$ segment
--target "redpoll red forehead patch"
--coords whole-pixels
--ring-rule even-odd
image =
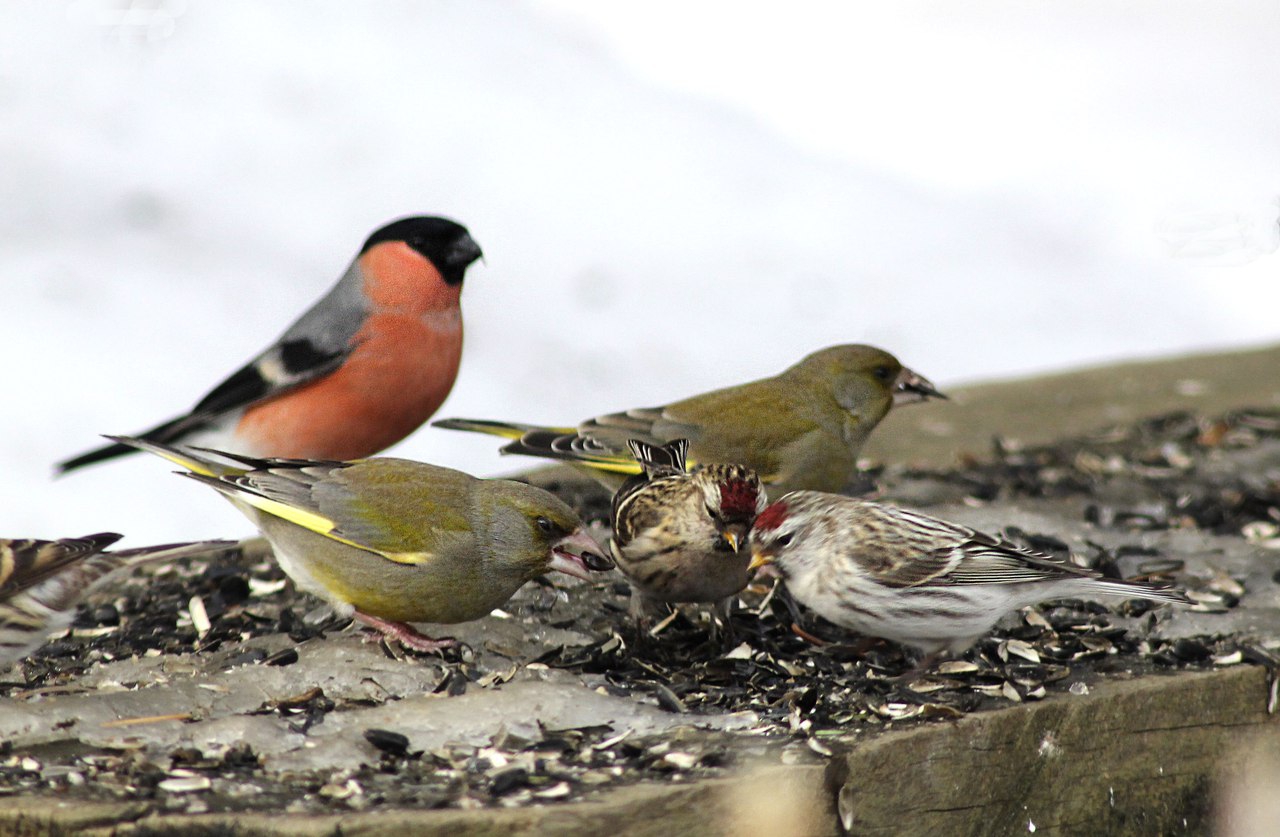
[[[778,528],[785,520],[787,516],[788,509],[785,503],[781,502],[777,502],[764,509],[755,520],[754,528],[758,530],[770,530]]]
[[[723,512],[731,514],[753,515],[756,509],[759,493],[757,487],[747,482],[739,480],[731,480],[720,484],[720,505]]]

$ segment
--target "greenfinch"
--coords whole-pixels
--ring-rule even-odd
[[[629,454],[628,441],[634,438],[657,446],[681,438],[689,439],[689,463],[737,463],[758,472],[767,484],[783,491],[802,489],[842,491],[855,482],[857,456],[866,438],[894,405],[944,397],[928,380],[909,369],[887,352],[868,345],[838,345],[814,352],[775,376],[694,396],[662,407],[634,409],[589,419],[574,427],[544,427],[486,420],[446,419],[433,422],[433,426],[492,434],[512,440],[501,451],[565,460],[591,469],[594,476],[615,492],[627,476],[641,472],[641,465]]]
[[[120,570],[137,565],[224,551],[238,546],[235,541],[209,541],[138,548],[109,552],[105,550],[123,536],[113,533],[101,533],[82,537],[56,540],[0,539],[0,669],[25,657],[42,645],[46,636],[71,626],[77,602]]]
[[[272,546],[278,562],[297,587],[329,602],[339,615],[356,619],[408,648],[431,652],[457,643],[451,638],[432,639],[411,627],[408,622],[455,623],[478,619],[505,603],[525,583],[554,569],[585,580],[613,566],[572,509],[547,491],[513,481],[479,479],[452,469],[402,459],[378,458],[348,462],[256,458],[210,450],[169,446],[127,437],[108,438],[164,457],[188,470],[183,474],[220,492],[254,523]]]

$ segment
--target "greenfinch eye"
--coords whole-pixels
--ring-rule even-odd
[[[542,533],[549,535],[553,534],[557,528],[551,520],[544,516],[538,516],[535,521],[538,528]]]
[[[888,366],[882,365],[877,367],[873,371],[873,375],[878,379],[885,382],[889,382],[893,377],[893,371]]]

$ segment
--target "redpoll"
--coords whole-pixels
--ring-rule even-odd
[[[119,569],[131,566],[226,550],[236,546],[235,541],[212,541],[156,546],[108,552],[103,551],[123,536],[112,533],[102,533],[78,538],[53,541],[0,539],[0,668],[28,655],[42,644],[48,635],[67,628],[73,620],[75,604]]]
[[[786,495],[760,513],[751,532],[752,569],[772,564],[795,599],[830,621],[868,635],[893,640],[918,649],[931,656],[941,652],[960,653],[986,634],[1003,615],[1046,599],[1099,594],[1191,604],[1178,589],[1148,583],[1106,579],[1099,574],[972,529],[909,510],[831,494],[801,491]]]
[[[752,522],[768,501],[758,476],[745,466],[717,464],[698,466],[692,472],[686,470],[687,440],[680,439],[659,447],[631,439],[630,447],[645,473],[631,478],[614,496],[612,512],[613,535],[610,546],[616,565],[632,584],[632,615],[641,620],[653,602],[718,602],[724,615],[728,601],[748,584],[750,555],[742,548]]]

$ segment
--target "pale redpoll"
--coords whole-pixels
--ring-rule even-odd
[[[123,536],[112,533],[101,533],[78,538],[51,541],[28,539],[0,539],[0,669],[24,657],[44,643],[47,636],[68,627],[73,620],[75,605],[116,571],[131,566],[223,551],[237,546],[235,541],[210,541],[147,547],[107,552],[103,551]]]
[[[1004,614],[1044,600],[1079,596],[1106,595],[1190,604],[1185,594],[1171,587],[1132,581],[1105,579],[1099,574],[1022,547],[1008,540],[906,509],[825,493],[802,491],[787,494],[760,513],[751,531],[752,569],[772,565],[794,598],[827,620],[867,635],[898,641],[932,656],[941,652],[960,653],[986,634]]]
[[[488,420],[448,419],[433,422],[434,426],[485,433],[513,440],[501,451],[565,460],[587,468],[608,487],[618,489],[625,476],[642,471],[626,447],[632,437],[657,445],[682,437],[690,440],[689,463],[739,463],[759,473],[764,482],[783,491],[798,489],[841,491],[856,481],[856,458],[867,437],[894,405],[944,397],[928,380],[905,367],[892,355],[872,345],[839,345],[816,351],[775,376],[694,396],[661,407],[634,409],[589,419],[574,427],[543,427]]]
[[[748,584],[750,555],[743,547],[752,522],[768,501],[758,475],[744,466],[729,464],[700,465],[691,471],[686,470],[687,440],[681,439],[659,447],[632,439],[629,444],[637,461],[641,463],[645,473],[631,478],[614,497],[612,511],[613,536],[609,546],[618,568],[628,579],[632,588],[631,613],[641,621],[654,603],[719,602],[724,616],[729,599]]]

